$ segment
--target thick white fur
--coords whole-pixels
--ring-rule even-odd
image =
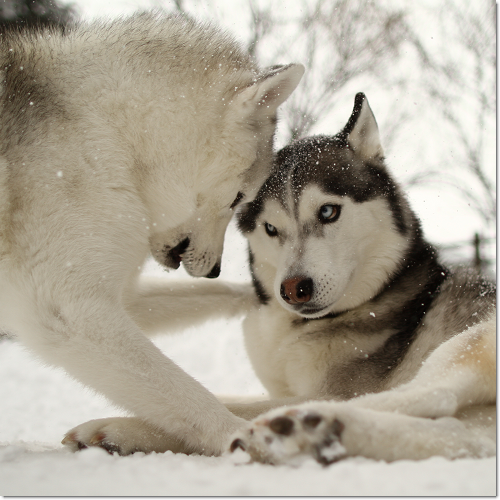
[[[45,362],[63,367],[72,376],[154,426],[185,442],[192,451],[217,455],[225,449],[229,435],[244,425],[244,421],[230,413],[217,399],[158,350],[143,334],[177,323],[176,313],[186,309],[186,290],[172,291],[168,285],[137,283],[141,267],[150,250],[164,264],[163,248],[174,247],[187,236],[191,242],[183,257],[185,268],[194,276],[206,276],[220,259],[225,228],[233,212],[230,206],[240,191],[251,200],[270,169],[276,109],[297,86],[304,68],[296,64],[260,73],[249,60],[243,60],[237,69],[225,59],[230,50],[240,50],[229,39],[212,28],[200,26],[180,18],[163,19],[145,15],[116,22],[109,26],[95,25],[72,28],[64,39],[56,33],[42,33],[33,45],[27,37],[13,41],[10,56],[6,45],[2,58],[18,57],[18,64],[6,67],[5,88],[29,73],[46,85],[18,117],[10,106],[15,92],[3,90],[1,119],[9,121],[2,131],[3,155],[0,160],[0,322]],[[200,315],[210,312],[217,314],[217,304],[239,296],[231,307],[233,313],[241,313],[247,308],[247,291],[212,282],[203,286],[202,293],[210,294]],[[210,63],[219,68],[207,76]],[[8,135],[14,125],[20,136]],[[9,72],[25,71],[11,78]]]

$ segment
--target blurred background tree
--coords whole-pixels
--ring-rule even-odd
[[[445,178],[483,221],[486,232],[495,234],[496,218],[496,183],[494,159],[487,157],[494,147],[496,124],[496,0],[481,0],[473,4],[452,0],[444,0],[439,9],[433,8],[443,35],[440,40],[445,40],[457,50],[451,51],[443,44],[432,51],[432,71],[426,74],[425,86],[430,98],[443,118],[443,123],[453,140],[451,172]],[[483,271],[492,270],[493,260],[484,257],[483,246],[494,242],[493,236],[485,236],[476,231],[473,238],[474,264]],[[449,250],[459,248],[460,242],[448,246]],[[457,52],[461,58],[457,62]]]

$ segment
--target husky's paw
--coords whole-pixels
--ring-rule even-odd
[[[77,451],[89,447],[99,447],[111,454],[117,453],[122,456],[128,455],[137,452],[149,453],[154,452],[162,453],[168,450],[175,452],[186,452],[185,448],[180,441],[138,418],[109,418],[92,420],[71,429],[61,442],[73,451]]]
[[[332,412],[331,407],[321,403],[315,403],[302,405],[295,407],[284,407],[269,412],[253,420],[245,431],[234,436],[229,450],[233,452],[239,448],[248,453],[253,461],[274,464],[298,464],[308,457],[312,457],[318,462],[324,465],[330,464],[342,458],[347,454],[342,442],[342,434],[345,426],[342,418]]]

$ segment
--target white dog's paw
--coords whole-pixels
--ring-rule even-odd
[[[249,454],[253,461],[275,464],[297,464],[307,457],[312,457],[320,463],[326,465],[334,462],[342,458],[347,454],[342,442],[342,435],[345,425],[342,418],[331,411],[331,407],[322,403],[314,403],[301,405],[296,407],[286,407],[271,411],[253,420],[245,431],[234,436],[230,448],[231,453],[240,448]]]
[[[109,418],[92,420],[71,429],[61,442],[73,451],[77,451],[89,447],[101,447],[111,454],[117,453],[123,456],[138,452],[150,453],[155,452],[162,453],[168,450],[175,452],[189,452],[182,442],[138,418]]]

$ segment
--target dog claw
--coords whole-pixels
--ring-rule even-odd
[[[100,432],[91,437],[90,441],[89,439],[89,444],[93,446],[100,446],[104,440],[106,436],[104,433]]]
[[[76,435],[76,433],[69,433],[62,439],[61,444],[66,445],[70,445],[73,443],[77,442]]]
[[[75,452],[91,447],[98,447],[103,449],[112,455],[116,453],[123,456],[123,452],[121,448],[115,444],[106,441],[106,434],[102,432],[98,432],[88,439],[86,443],[82,442],[77,436],[77,432],[71,432],[62,439],[61,444],[65,445]]]
[[[87,447],[87,445],[86,445],[78,439],[76,433],[73,432],[68,434],[62,439],[61,443],[69,448],[73,451],[77,451],[88,448]]]
[[[116,453],[121,456],[125,455],[119,446],[116,445],[112,443],[108,443],[104,441],[101,441],[97,446],[103,449],[111,455],[115,454]],[[133,450],[130,454],[134,453]]]

